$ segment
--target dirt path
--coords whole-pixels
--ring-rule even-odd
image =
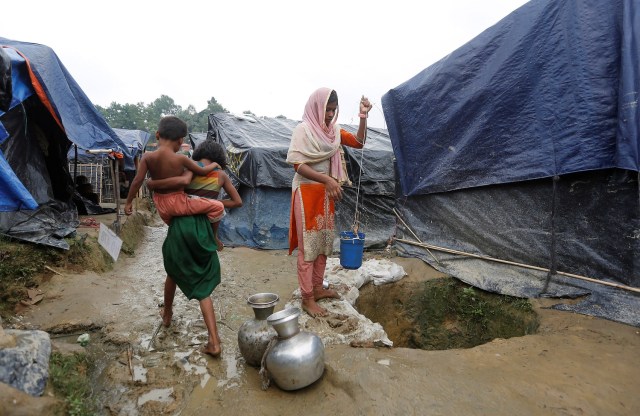
[[[296,288],[295,259],[282,251],[260,251],[243,248],[226,248],[220,255],[224,279],[213,295],[224,350],[221,359],[211,359],[198,351],[207,334],[196,302],[177,295],[173,323],[170,329],[158,328],[160,320],[158,315],[164,277],[160,248],[166,232],[165,227],[147,227],[147,243],[137,251],[135,258],[121,258],[112,273],[56,276],[43,286],[45,300],[21,314],[23,325],[72,335],[54,339],[59,348],[74,343],[78,333],[93,329],[89,351],[102,357],[95,395],[103,403],[105,415],[209,414],[226,415],[339,414],[404,415],[419,414],[442,415],[640,415],[640,329],[594,318],[544,308],[550,300],[534,302],[542,320],[539,334],[505,340],[501,339],[468,350],[426,351],[397,348],[352,348],[346,345],[328,345],[325,351],[326,370],[322,378],[311,386],[295,392],[285,392],[274,386],[261,391],[257,369],[245,365],[237,347],[237,331],[244,321],[254,316],[246,302],[247,296],[262,292],[275,292],[282,298],[275,311],[282,309]],[[404,279],[416,281],[436,277],[440,274],[416,259],[393,258],[410,274]]]

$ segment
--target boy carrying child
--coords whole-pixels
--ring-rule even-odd
[[[184,192],[190,195],[216,200],[217,201],[221,190],[224,190],[228,198],[220,200],[220,201],[226,209],[241,207],[243,203],[241,198],[228,175],[223,171],[227,167],[226,152],[223,146],[212,140],[208,139],[197,145],[192,155],[192,159],[200,166],[204,166],[212,164],[216,164],[220,167],[203,176],[194,174],[186,169],[181,177],[147,181],[147,186],[150,190],[157,191],[161,189],[169,189],[177,187],[184,187]],[[218,235],[219,221],[212,223],[218,252],[222,250],[224,246]]]
[[[163,247],[163,261],[167,274],[164,290],[164,307],[161,313],[163,323],[167,328],[171,323],[173,298],[177,285],[188,299],[197,299],[208,331],[208,340],[201,352],[217,357],[221,354],[221,343],[217,328],[211,293],[220,282],[221,276],[213,229],[210,224],[220,220],[224,214],[224,205],[218,200],[188,196],[184,191],[184,184],[175,183],[155,190],[153,198],[160,217],[170,226]],[[125,213],[129,216],[132,212],[132,201],[140,188],[148,171],[153,180],[164,180],[181,177],[186,169],[198,175],[206,175],[219,166],[216,162],[202,167],[184,155],[176,154],[187,134],[187,124],[175,116],[168,116],[161,119],[156,136],[158,140],[158,150],[144,154],[140,162],[136,176],[131,184],[125,207]]]
[[[198,175],[206,175],[220,166],[216,163],[212,163],[206,166],[201,166],[185,155],[175,153],[180,149],[187,132],[187,126],[185,122],[174,116],[166,116],[161,119],[156,136],[158,143],[158,147],[156,151],[144,153],[138,167],[137,173],[131,184],[124,209],[127,215],[132,214],[132,203],[143,182],[148,171],[152,180],[180,177],[186,169]],[[153,200],[160,217],[168,226],[174,216],[187,216],[205,213],[212,223],[219,221],[224,215],[224,205],[219,201],[205,198],[189,197],[184,191],[184,186],[177,185],[156,190],[153,195]]]

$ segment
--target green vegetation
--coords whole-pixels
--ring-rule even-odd
[[[173,115],[179,117],[187,123],[189,132],[206,132],[208,129],[208,118],[209,114],[219,112],[228,112],[213,96],[208,102],[207,108],[198,112],[194,106],[190,105],[185,109],[175,103],[173,99],[163,94],[159,98],[147,105],[141,102],[134,104],[121,104],[114,102],[107,108],[96,106],[112,128],[117,128],[139,130],[143,130],[149,132],[155,132],[159,121],[162,116]],[[155,137],[151,137],[151,142],[155,141]]]
[[[440,350],[458,348],[469,348],[486,343],[496,338],[510,338],[535,333],[539,325],[537,315],[528,299],[519,298],[491,293],[470,286],[452,277],[445,277],[426,281],[406,282],[378,287],[372,286],[362,288],[357,303],[358,310],[374,322],[378,322],[382,325],[395,346],[431,350]]]
[[[509,296],[493,294],[469,286],[455,279],[447,278],[425,282],[424,290],[410,301],[409,308],[415,317],[416,329],[409,342],[411,347],[430,350],[435,349],[470,348],[488,342],[496,338],[508,338],[536,333],[539,323],[536,314],[528,300]]]
[[[88,376],[92,363],[88,355],[84,354],[63,355],[57,352],[53,352],[50,359],[49,374],[49,380],[54,390],[56,396],[64,399],[66,406],[64,414],[72,416],[78,416],[91,415],[95,414],[96,403],[92,399],[91,382]]]

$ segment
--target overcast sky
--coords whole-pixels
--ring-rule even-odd
[[[25,0],[3,4],[0,36],[16,40],[43,44],[51,47],[93,103],[105,107],[113,103],[149,103],[164,94],[169,96],[184,108],[191,104],[200,112],[212,96],[230,112],[240,113],[248,109],[259,116],[274,117],[280,115],[299,121],[308,96],[318,87],[325,86],[337,90],[340,101],[340,123],[357,124],[358,100],[363,93],[375,104],[368,124],[375,127],[385,127],[381,99],[384,94],[467,42],[523,4],[527,0],[421,0],[358,1],[213,0],[142,1],[138,0],[78,1]]]

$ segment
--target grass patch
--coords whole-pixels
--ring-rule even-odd
[[[93,365],[87,354],[81,354],[63,355],[57,352],[53,352],[50,359],[49,372],[49,381],[54,390],[55,396],[64,399],[65,403],[64,415],[77,416],[94,415],[96,412],[96,404],[92,397],[91,381],[88,375],[90,367]]]
[[[429,350],[440,350],[458,348],[469,348],[486,343],[496,338],[511,338],[535,333],[539,325],[538,317],[528,299],[490,293],[470,286],[454,278],[448,277],[424,281],[395,284],[382,287],[363,287],[357,302],[358,310],[373,321],[379,322],[384,328],[395,346]]]
[[[414,313],[417,328],[410,340],[414,348],[433,349],[469,348],[491,341],[496,338],[510,338],[535,333],[539,325],[537,316],[528,300],[509,296],[490,293],[470,286],[456,279],[446,278],[425,282],[424,291],[416,296],[410,306]]]

